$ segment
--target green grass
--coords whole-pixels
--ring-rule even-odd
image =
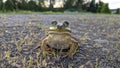
[[[54,14],[52,15],[56,14],[54,15],[59,14],[57,15],[62,14],[87,14],[85,13],[89,14],[93,14],[94,13],[86,12],[58,12],[48,11],[40,12],[28,11],[23,11],[19,10],[21,11],[12,11],[4,12],[0,11],[0,14],[46,14],[44,15],[49,14]]]
[[[97,13],[85,12],[86,11],[77,12],[73,12],[66,11],[64,12],[65,11],[61,12],[57,11],[59,12],[47,11],[40,12],[30,11],[25,11],[22,10],[18,11],[12,11],[4,12],[0,11],[0,15],[4,14],[7,15],[5,14],[10,15],[23,14],[27,14],[25,15],[30,14],[36,14],[49,15],[49,14],[52,15],[72,15],[85,14],[92,14],[95,15],[93,14],[98,15],[120,15],[120,14],[111,14]]]
[[[16,11],[18,12],[15,11],[11,12],[13,11],[5,12],[1,12],[0,10],[0,14],[63,14],[63,12],[54,12],[50,11],[40,12],[28,11]]]

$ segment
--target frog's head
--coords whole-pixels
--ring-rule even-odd
[[[69,22],[65,21],[64,20],[63,24],[59,23],[56,22],[58,21],[55,21],[51,22],[51,24],[52,25],[49,29],[49,30],[60,31],[71,31],[69,27]]]

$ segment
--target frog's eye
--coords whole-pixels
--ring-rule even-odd
[[[57,21],[55,21],[51,22],[51,24],[52,26],[56,26],[57,25]]]
[[[62,26],[64,27],[68,27],[69,26],[69,22],[65,21]]]

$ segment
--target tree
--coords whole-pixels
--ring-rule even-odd
[[[111,12],[108,6],[108,3],[107,3],[103,4],[103,6],[101,8],[100,13],[111,13]]]
[[[0,0],[0,11],[3,10],[3,0]]]
[[[82,6],[82,10],[87,11],[88,10],[89,2],[82,4],[81,8]]]
[[[97,12],[100,13],[101,9],[104,4],[104,2],[103,2],[100,0],[99,0],[98,5]]]
[[[14,7],[15,10],[18,10],[18,0],[12,0]]]
[[[73,8],[73,4],[75,0],[67,0],[64,5],[65,10],[66,9],[70,9]]]
[[[38,9],[38,7],[35,1],[31,0],[28,2],[28,9],[32,11],[37,11]]]
[[[81,10],[83,5],[82,5],[84,1],[85,0],[76,0],[75,7],[76,9],[80,9]]]
[[[92,0],[90,3],[89,7],[88,7],[87,11],[94,12],[94,13],[97,12],[97,8],[96,10],[97,6],[95,2],[95,0]]]
[[[5,3],[5,10],[8,11],[14,11],[15,9],[15,4],[14,6],[13,0],[7,0]]]
[[[44,0],[38,0],[39,4],[38,2],[38,11],[44,10],[43,9],[42,10],[43,6],[46,6],[44,4]]]
[[[120,14],[120,8],[118,8],[117,7],[116,14]]]
[[[18,3],[18,8],[21,10],[28,10],[28,3],[24,0],[20,0],[22,1]]]
[[[54,8],[55,0],[50,0],[49,10],[50,8],[52,10]]]

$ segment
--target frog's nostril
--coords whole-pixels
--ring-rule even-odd
[[[58,25],[57,24],[57,29],[62,29],[62,26]]]

